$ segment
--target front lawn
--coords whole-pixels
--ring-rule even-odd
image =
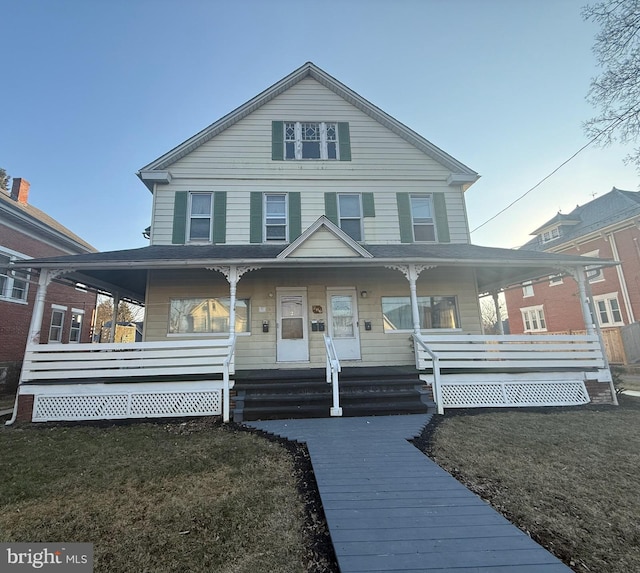
[[[137,423],[96,426],[25,426],[0,430],[3,475],[0,484],[0,538],[4,541],[62,541],[93,542],[96,572],[215,572],[279,573],[334,570],[312,548],[314,529],[321,528],[321,517],[308,514],[299,489],[301,473],[291,454],[280,445],[262,437],[205,419],[186,422]]]
[[[640,398],[620,396],[620,407],[589,407],[585,408],[506,411],[451,411],[428,429],[421,442],[429,454],[442,466],[578,572],[627,573],[640,570]]]

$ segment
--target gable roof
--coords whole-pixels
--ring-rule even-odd
[[[559,226],[563,229],[560,237],[542,244],[538,236],[526,243],[521,249],[542,251],[578,238],[627,220],[640,220],[640,192],[623,191],[613,187],[611,191],[581,206],[579,204],[571,213],[564,215],[558,214],[532,233],[538,235],[545,230],[553,226]]]
[[[152,192],[153,183],[170,176],[162,173],[162,178],[158,180],[158,173],[153,174],[148,172],[161,172],[177,161],[273,99],[307,77],[311,77],[370,117],[374,119],[448,169],[452,172],[451,182],[459,184],[471,184],[479,178],[478,173],[457,160],[343,84],[328,74],[311,62],[308,62],[258,95],[139,170],[136,174]]]
[[[22,203],[14,199],[6,192],[0,190],[0,212],[17,219],[22,223],[33,227],[41,232],[44,232],[75,250],[94,253],[97,249],[53,218],[44,212],[28,203]]]
[[[341,249],[352,256],[357,256],[371,259],[373,255],[336,225],[324,215],[320,217],[309,227],[294,241],[287,247],[277,255],[277,259],[295,258],[295,253],[305,245],[310,245],[313,241],[322,231],[326,231],[334,240],[331,249],[334,256],[341,256],[335,254]],[[326,257],[326,251],[321,255],[318,256]],[[325,245],[325,250],[329,245]]]

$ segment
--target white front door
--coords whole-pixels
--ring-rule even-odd
[[[328,302],[328,317],[329,333],[332,338],[339,359],[348,360],[357,360],[361,359],[358,321],[356,288],[328,288],[327,292]]]
[[[277,289],[277,346],[276,353],[278,362],[304,362],[309,361],[308,329],[307,320],[307,299],[306,290],[298,289]]]

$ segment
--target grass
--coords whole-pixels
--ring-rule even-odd
[[[620,407],[590,407],[582,409],[549,409],[542,411],[467,411],[445,416],[432,430],[427,451],[437,462],[578,572],[627,573],[640,570],[640,409],[640,398],[620,396]]]
[[[206,420],[185,422],[149,423],[103,426],[26,426],[0,430],[0,448],[3,453],[3,476],[0,482],[0,538],[4,541],[42,541],[93,542],[96,572],[195,572],[214,571],[222,573],[299,572],[330,569],[329,565],[318,564],[305,528],[305,504],[297,488],[297,470],[291,456],[282,446],[253,434]]]

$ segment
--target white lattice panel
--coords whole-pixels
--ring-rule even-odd
[[[115,418],[125,417],[127,412],[127,403],[128,399],[126,395],[98,395],[94,396],[36,396],[34,403],[34,409],[33,420],[36,421]]]
[[[162,393],[154,394],[134,394],[131,398],[131,417],[166,416],[221,414],[221,398],[220,391]]]
[[[530,406],[562,406],[587,404],[590,400],[585,385],[580,381],[559,381],[557,382],[533,382],[463,383],[441,383],[442,402],[444,407],[507,407]]]
[[[149,417],[164,417],[198,415],[220,415],[222,411],[222,392],[218,389],[203,391],[163,392],[136,393],[126,392],[116,394],[50,395],[35,395],[33,421],[67,421],[113,419]]]

